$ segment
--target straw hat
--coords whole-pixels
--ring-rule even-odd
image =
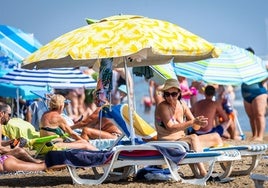
[[[178,80],[176,79],[167,79],[165,82],[165,83],[162,89],[160,90],[164,91],[167,90],[171,88],[176,88],[180,90],[181,90],[179,84]]]

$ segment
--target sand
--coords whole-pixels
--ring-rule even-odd
[[[0,186],[3,187],[73,187],[72,179],[66,169],[62,169],[62,170],[46,172],[23,173],[9,174],[4,174],[0,175]],[[124,180],[113,182],[105,182],[100,185],[94,187],[104,188],[113,187],[154,187],[158,188],[171,187],[181,187],[185,188],[200,187],[204,187],[202,186],[193,185],[187,184],[182,184],[181,182],[165,181],[140,181],[133,178],[129,178],[128,180]],[[243,176],[232,176],[233,180],[225,183],[221,183],[216,181],[208,181],[206,187],[210,188],[223,187],[235,188],[254,187],[254,183],[248,174]],[[257,167],[252,173],[256,173],[268,175],[268,159],[264,159],[262,158],[259,163]],[[239,168],[246,165],[250,162],[249,158],[244,158],[243,160],[235,163],[235,168]],[[229,143],[233,144],[248,144],[253,143],[246,140],[244,141],[233,141]],[[185,174],[183,175],[188,175],[189,171],[189,167],[186,165],[181,167],[181,169]],[[80,169],[78,173],[90,174],[91,172],[84,169]],[[264,141],[260,143],[268,143],[268,133],[266,133]],[[87,185],[76,185],[75,187],[83,188],[84,187],[90,187]],[[268,181],[266,181],[264,187],[268,187]],[[248,139],[250,137],[250,133],[246,133]],[[215,168],[216,172],[219,167],[217,164]],[[268,155],[268,152],[265,154]]]

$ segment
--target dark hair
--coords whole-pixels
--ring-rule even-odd
[[[2,102],[0,102],[0,112],[7,112],[7,111],[9,107],[9,105]]]
[[[246,49],[246,50],[254,54],[255,54],[255,50],[254,52],[253,48],[249,47],[247,48]]]
[[[179,102],[181,100],[182,96],[181,92],[180,91],[178,98]]]
[[[209,85],[207,86],[206,86],[205,90],[205,94],[208,96],[214,96],[216,91],[215,92],[215,88],[213,86]]]

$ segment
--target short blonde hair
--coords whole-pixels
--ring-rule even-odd
[[[51,111],[52,110],[56,110],[60,109],[61,106],[64,105],[65,99],[65,97],[59,94],[55,94],[51,96],[50,99],[49,106]]]

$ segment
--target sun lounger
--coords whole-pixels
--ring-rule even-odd
[[[180,181],[184,183],[188,183],[202,185],[206,185],[206,182],[212,174],[215,162],[220,161],[224,162],[227,161],[240,160],[240,153],[236,150],[209,152],[187,152],[182,143],[176,142],[172,143],[164,142],[152,142],[144,143],[142,133],[149,133],[146,138],[149,139],[152,137],[155,130],[145,126],[140,126],[140,134],[135,137],[136,144],[128,145],[124,142],[120,141],[119,144],[112,148],[112,150],[94,152],[93,156],[104,154],[108,160],[102,163],[96,164],[87,163],[86,160],[92,161],[92,156],[91,151],[75,150],[75,155],[72,150],[62,151],[51,151],[46,156],[46,162],[48,166],[63,164],[66,164],[74,183],[79,184],[86,184],[90,185],[99,184],[107,180],[110,175],[118,174],[117,179],[128,177],[129,173],[134,171],[129,170],[127,174],[124,170],[124,174],[115,172],[115,169],[123,167],[143,166],[154,165],[166,165],[171,173],[171,176],[174,181]],[[124,110],[127,106],[123,105],[117,105],[110,107],[104,107],[102,116],[111,118],[129,140],[128,143],[131,143],[129,130],[128,119],[125,115]],[[207,176],[199,179],[195,178],[185,179],[178,174],[178,169],[180,165],[187,164],[191,164],[193,165],[200,162],[209,164]],[[77,167],[92,168],[101,167],[104,173],[100,173],[95,170],[93,170],[97,179],[81,178],[77,172]],[[180,160],[175,161],[170,158],[170,155],[162,151],[172,151],[173,156],[179,157]],[[52,161],[55,159],[62,159],[59,161]],[[75,158],[79,156],[79,159]],[[107,152],[109,156],[107,157]],[[135,125],[134,128],[136,130]]]
[[[250,176],[250,177],[254,182],[256,188],[264,188],[264,185],[265,181],[268,181],[268,175],[255,173],[251,173]],[[264,160],[268,160],[268,155],[264,155],[263,158]]]
[[[237,150],[240,152],[242,159],[246,157],[252,158],[251,159],[251,163],[249,163],[249,165],[246,169],[242,169],[240,168],[236,170],[232,170],[231,175],[249,175],[257,166],[262,155],[263,156],[265,154],[268,149],[268,144],[251,144],[249,145],[245,145],[231,146],[221,147],[211,148],[207,148],[203,151],[223,151],[236,149]],[[223,169],[224,169],[229,167],[225,165],[221,165]],[[235,165],[235,162],[234,164],[231,165]]]
[[[139,140],[146,141],[147,144],[166,146],[168,146],[171,144],[176,144],[183,145],[186,151],[190,151],[189,145],[185,142],[181,141],[156,141],[156,137],[157,133],[155,129],[146,122],[135,112],[133,114],[133,125],[135,134],[135,138]],[[112,106],[112,110],[111,111],[110,107],[106,107],[103,109],[102,116],[109,118],[119,127],[126,136],[126,137],[130,138],[131,137],[131,133],[128,109],[128,105],[126,104],[122,104],[124,105],[120,105]],[[218,174],[219,178],[222,179],[226,178],[231,175],[231,173],[233,170],[232,165],[235,160],[241,159],[239,154],[238,158],[236,155],[234,158],[231,157],[227,159],[225,158],[218,158],[217,161],[221,164],[227,164],[225,167],[223,172]],[[195,168],[191,168],[196,176],[198,175],[198,171],[196,167],[195,165]]]
[[[256,188],[264,188],[263,184],[264,184],[265,181],[268,181],[268,175],[258,174],[253,173],[253,174],[250,175],[250,177],[254,182]]]

